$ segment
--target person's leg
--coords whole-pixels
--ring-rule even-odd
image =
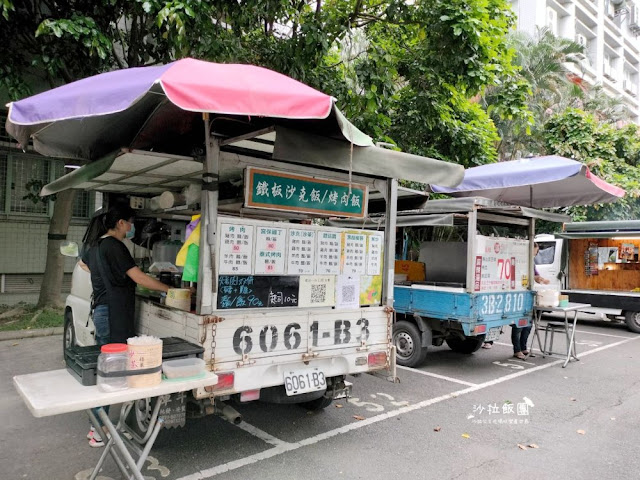
[[[523,327],[522,330],[520,337],[520,348],[522,352],[526,355],[528,355],[529,351],[527,345],[528,338],[530,334],[532,328],[533,327],[529,326],[527,327]]]
[[[514,351],[514,357],[520,358],[524,360],[525,356],[522,352],[522,350],[520,347],[520,340],[522,329],[512,325],[511,339]]]
[[[95,340],[97,345],[101,346],[110,343],[109,309],[107,305],[98,305],[94,308],[93,317],[93,321],[95,329]]]
[[[96,345],[101,346],[110,343],[109,308],[108,310],[108,305],[99,305],[94,308],[93,317]],[[101,432],[97,432],[91,427],[87,436],[91,447],[100,447],[104,445],[103,437],[105,433]],[[98,412],[97,414],[98,409],[94,408],[92,411],[102,426]],[[109,413],[109,406],[105,406],[104,409],[107,414]]]
[[[510,327],[512,328],[511,333],[511,339],[514,351],[514,354],[521,351],[519,346],[520,344],[519,340],[520,336],[520,330],[522,330],[514,325]]]

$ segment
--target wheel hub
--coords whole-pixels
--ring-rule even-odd
[[[410,357],[414,349],[414,345],[413,341],[411,337],[408,333],[404,332],[400,332],[395,335],[395,342],[397,354],[403,357]]]

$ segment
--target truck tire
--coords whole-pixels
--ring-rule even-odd
[[[481,335],[476,337],[466,337],[462,339],[458,337],[450,337],[446,339],[448,346],[454,351],[459,353],[468,354],[474,353],[476,351],[481,347],[484,342],[485,336]]]
[[[625,314],[625,321],[629,330],[635,333],[640,333],[640,312],[626,311]]]
[[[72,319],[72,314],[70,311],[66,311],[64,317],[65,318],[63,336],[63,357],[64,359],[64,354],[67,349],[72,347],[76,345],[75,331]]]
[[[425,360],[427,353],[427,349],[421,346],[422,341],[420,331],[413,323],[406,321],[399,321],[394,324],[393,333],[393,340],[396,347],[396,361],[398,365],[410,367],[415,367],[421,365]]]
[[[314,400],[298,404],[309,411],[318,411],[330,406],[333,400],[332,398],[327,398],[325,395]]]

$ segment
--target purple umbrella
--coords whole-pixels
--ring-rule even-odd
[[[559,156],[552,155],[484,165],[466,170],[463,182],[454,188],[441,187],[436,185],[431,186],[432,191],[458,197],[467,197],[480,196],[508,203],[535,208],[556,207],[612,202],[626,195],[624,190],[606,182],[590,172],[587,166],[580,162]]]

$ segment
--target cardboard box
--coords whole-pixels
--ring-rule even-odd
[[[394,272],[397,274],[407,274],[407,281],[425,281],[426,276],[425,263],[421,262],[410,261],[402,260],[395,260],[395,268]]]

